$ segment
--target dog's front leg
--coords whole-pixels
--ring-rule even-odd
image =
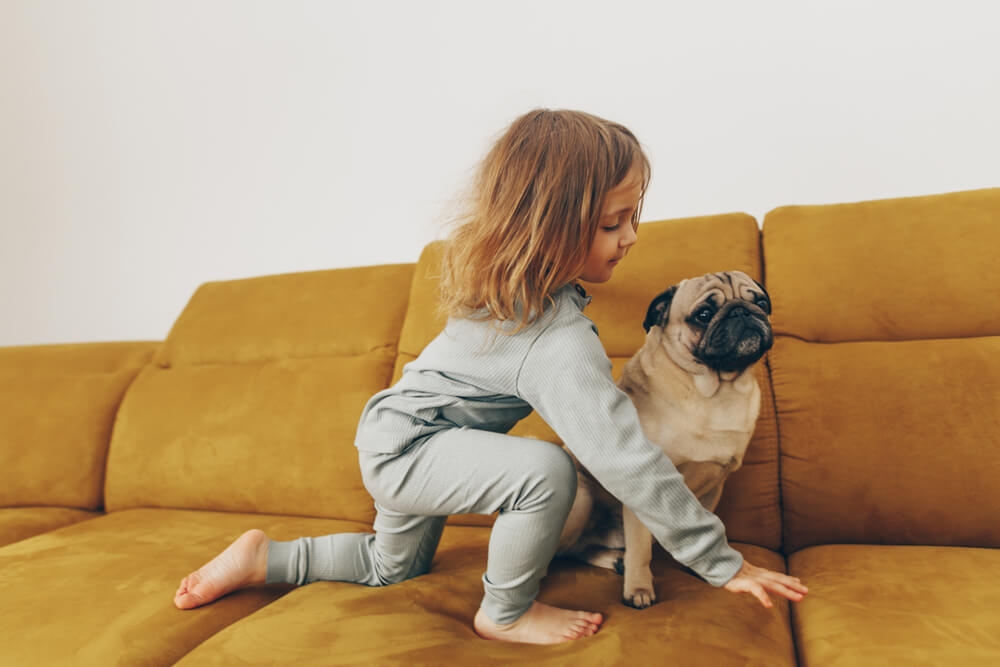
[[[623,505],[623,518],[625,543],[623,603],[631,607],[640,609],[648,607],[656,601],[650,564],[652,552],[652,537],[650,532],[635,516],[632,511]]]

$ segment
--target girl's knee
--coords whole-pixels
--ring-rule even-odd
[[[426,572],[413,571],[409,564],[401,561],[381,558],[374,558],[373,579],[369,584],[375,586],[386,586],[402,582],[406,580],[425,573]]]
[[[553,445],[547,458],[545,474],[546,479],[554,496],[566,504],[567,508],[572,505],[577,491],[578,481],[576,465],[568,452],[561,447]]]

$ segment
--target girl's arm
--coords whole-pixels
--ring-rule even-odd
[[[772,607],[768,591],[797,602],[808,591],[798,578],[761,568],[744,561],[741,554],[729,546],[721,520],[701,505],[666,454],[644,436],[634,404],[614,383],[609,360],[590,320],[581,317],[558,319],[537,338],[524,360],[517,382],[518,390],[562,439],[577,458],[609,492],[629,507],[659,542],[679,562],[694,570],[711,584],[735,593],[751,593],[767,608]]]
[[[609,492],[629,507],[663,547],[679,562],[691,568],[714,586],[722,586],[733,578],[743,565],[743,556],[728,545],[723,524],[716,515],[706,510],[684,483],[682,476],[666,455],[644,436],[634,404],[613,382],[611,364],[596,334],[596,329],[586,317],[578,315],[558,318],[538,336],[525,358],[517,380],[517,391],[555,431],[581,463]]]

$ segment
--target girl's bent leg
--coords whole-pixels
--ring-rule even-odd
[[[540,584],[555,553],[560,535],[576,493],[577,477],[572,460],[562,448],[543,441],[463,428],[439,433],[398,457],[372,461],[362,465],[366,485],[379,504],[416,513],[474,513],[489,514],[499,510],[490,539],[487,568],[483,576],[484,594],[480,610],[498,627],[515,623],[533,609]],[[553,609],[542,604],[537,610]]]

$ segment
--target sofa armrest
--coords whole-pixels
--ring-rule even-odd
[[[55,506],[97,510],[103,506],[103,483],[106,455],[116,411],[127,388],[141,368],[149,362],[160,343],[156,341],[117,342],[0,347],[0,507]]]

